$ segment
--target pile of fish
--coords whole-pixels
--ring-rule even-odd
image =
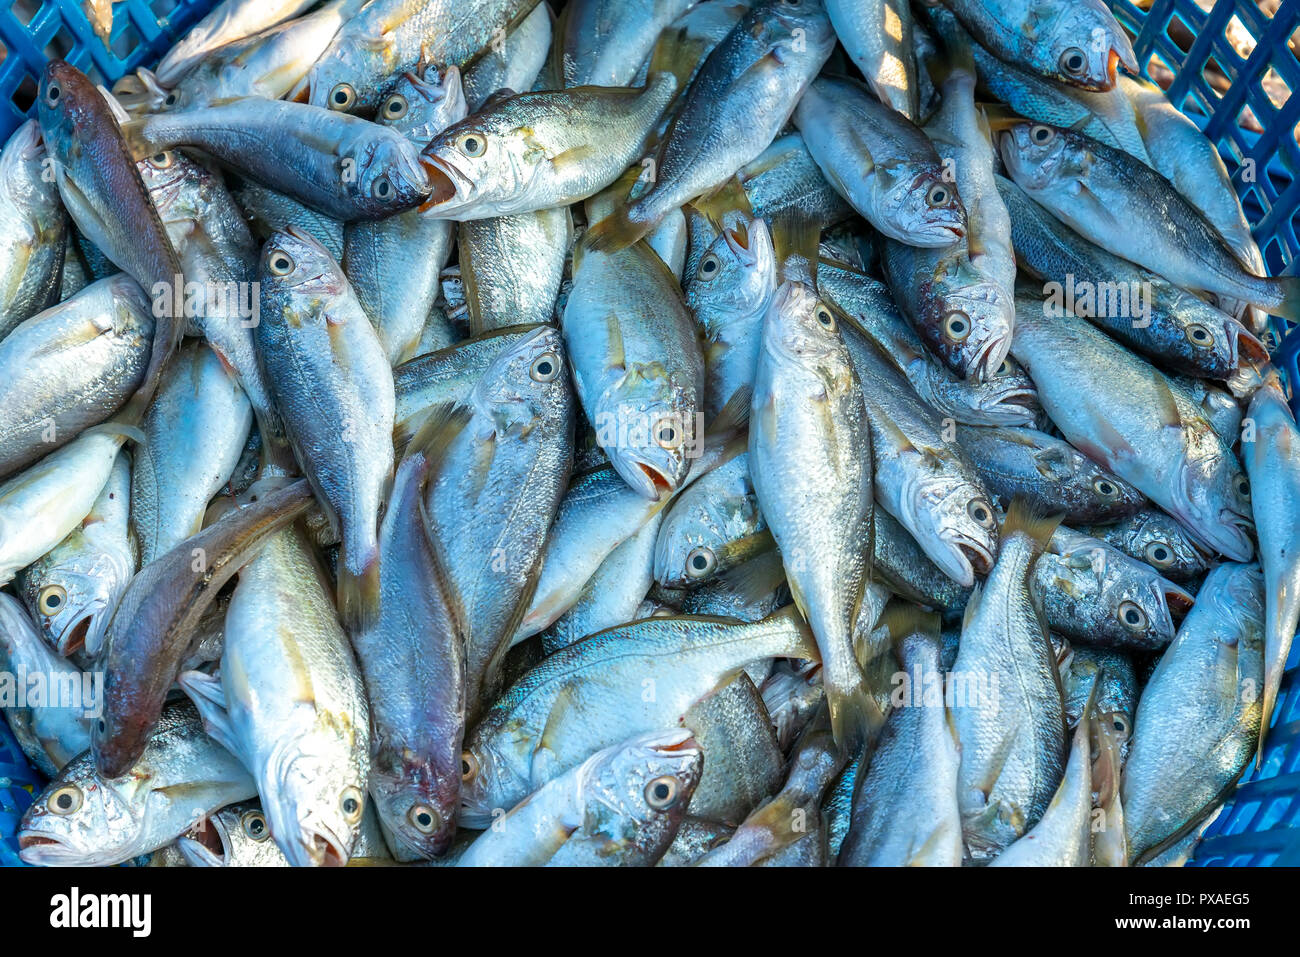
[[[1300,319],[1298,280],[1270,277],[1214,147],[1139,71],[1131,43],[1101,0],[571,0],[556,10],[529,0],[225,0],[157,64],[104,89],[62,60],[46,65],[32,119],[0,153],[0,705],[30,761],[48,778],[16,836],[30,864],[344,865],[350,861],[468,865],[1122,865],[1178,862],[1259,753],[1300,614],[1300,435],[1266,345],[1271,316]]]

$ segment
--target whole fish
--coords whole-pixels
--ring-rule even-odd
[[[1248,534],[1252,525],[1248,483],[1233,454],[1196,407],[1174,390],[1165,376],[1081,319],[1068,315],[1048,318],[1038,304],[1019,309],[1012,351],[1035,380],[1044,409],[1071,445],[1132,485],[1179,520],[1191,537],[1233,559],[1248,559],[1254,550]],[[1079,403],[1079,395],[1099,397],[1097,402]],[[1107,402],[1106,396],[1123,397]]]
[[[702,775],[703,753],[690,731],[685,728],[645,733],[599,751],[578,766],[544,784],[483,832],[458,861],[458,866],[653,866],[671,845]]]
[[[1197,602],[1144,688],[1138,704],[1134,733],[1121,785],[1125,830],[1133,863],[1140,863],[1183,835],[1217,807],[1256,753],[1262,710],[1260,691],[1264,676],[1264,609],[1263,580],[1257,565],[1225,563],[1213,569],[1199,591]]]
[[[1255,275],[1200,210],[1188,203],[1166,178],[1130,155],[1072,131],[1041,124],[1022,123],[1000,134],[1000,151],[1011,177],[1029,196],[1085,238],[1188,289],[1203,290],[1263,307],[1286,318],[1300,318],[1300,277],[1270,278]]]
[[[200,530],[209,501],[229,481],[244,450],[253,418],[250,404],[243,390],[216,354],[202,342],[190,341],[183,345],[165,371],[158,391],[141,425],[145,438],[134,455],[131,480],[131,526],[139,547],[141,565],[149,563]]]
[[[318,106],[346,112],[367,112],[379,106],[382,89],[391,76],[411,69],[422,59],[464,69],[492,43],[504,43],[508,28],[521,21],[537,4],[537,0],[474,0],[458,3],[442,0],[382,0],[369,3],[346,23],[291,96]]]
[[[705,386],[705,417],[711,422],[741,389],[752,389],[761,341],[763,319],[777,284],[775,254],[771,234],[764,220],[754,219],[723,227],[699,258],[686,286],[686,300],[704,334]],[[706,225],[697,221],[700,231]]]
[[[46,156],[38,122],[28,120],[12,134],[0,155],[0,259],[0,339],[6,336],[20,323],[65,297],[59,295],[59,285],[67,246],[68,222],[56,185],[44,176]]]
[[[820,0],[803,0],[793,5],[784,0],[756,0],[702,64],[654,159],[653,184],[647,193],[592,228],[588,240],[594,249],[615,250],[644,237],[669,212],[720,185],[761,154],[779,134],[832,51],[836,37]],[[745,129],[744,136],[717,136],[717,131]]]
[[[820,649],[832,727],[837,741],[850,750],[878,730],[883,718],[865,691],[862,671],[852,648],[852,631],[869,577],[873,505],[873,436],[864,417],[863,389],[835,317],[808,286],[787,281],[776,291],[765,319],[752,404],[749,444],[750,476],[761,512],[781,552],[794,601],[809,622]]]
[[[489,98],[501,90],[531,90],[538,80],[552,48],[552,16],[546,3],[539,4],[515,26],[507,30],[503,41],[498,33],[493,41],[464,72],[465,97],[471,112],[479,112]]]
[[[427,317],[440,292],[440,275],[451,253],[455,225],[428,216],[417,210],[409,210],[384,219],[350,223],[345,227],[342,266],[360,302],[372,320],[393,366],[414,356]],[[378,122],[404,135],[417,149],[452,124],[464,118],[467,112],[459,73],[454,66],[441,71],[431,64],[421,64],[418,73],[405,73],[397,79],[379,109]]]
[[[552,48],[552,71],[563,87],[592,86],[628,86],[635,80],[639,69],[646,61],[664,29],[695,4],[695,0],[654,0],[650,4],[630,3],[625,0],[577,0],[565,6],[556,24],[556,41]]]
[[[1046,78],[1087,90],[1109,90],[1116,84],[1116,65],[1121,64],[1131,73],[1140,73],[1140,68],[1131,43],[1103,0],[1083,0],[1040,3],[1029,0],[942,0],[974,36],[1000,58]]]
[[[675,93],[675,82],[670,74],[660,73],[650,78],[643,89],[581,87],[569,90],[519,94],[488,103],[483,110],[440,133],[423,150],[421,158],[432,192],[421,208],[438,217],[466,221],[562,207],[586,198],[611,185],[640,154],[644,143]]]
[[[912,696],[902,695],[890,714],[880,740],[867,765],[858,771],[853,795],[850,827],[840,848],[838,862],[842,866],[960,866],[963,852],[962,823],[957,800],[960,752],[954,720],[941,694],[932,702],[913,690]],[[900,650],[902,667],[910,678],[923,682],[943,681],[937,618],[900,613],[886,619],[891,636]]]
[[[270,535],[303,513],[313,502],[307,483],[302,481],[270,492],[251,505],[224,517],[143,568],[130,582],[107,629],[100,661],[105,672],[103,714],[97,721],[92,740],[95,764],[107,776],[126,774],[145,749],[163,711],[164,701],[194,644],[199,619],[221,589],[257,551]]]
[[[395,402],[391,368],[377,335],[343,273],[324,248],[305,232],[292,228],[274,234],[264,249],[260,274],[263,319],[256,330],[258,350],[296,456],[343,542],[337,576],[340,611],[347,626],[362,623],[374,613],[379,584],[377,528],[381,497],[393,469],[392,428]]]
[[[957,441],[970,458],[988,489],[1006,502],[1017,496],[1041,514],[1061,514],[1064,522],[1110,522],[1132,515],[1147,502],[1138,490],[1081,454],[1067,443],[1037,430],[1022,428],[977,428],[958,426],[956,433]]]
[[[500,353],[465,402],[450,413],[449,421],[430,426],[441,431],[424,501],[429,537],[444,567],[447,598],[463,611],[462,625],[465,654],[465,708],[474,717],[496,697],[500,666],[537,587],[545,542],[568,483],[572,463],[574,401],[566,371],[567,359],[558,330],[543,325]]]
[[[466,739],[460,823],[468,827],[488,825],[494,808],[510,808],[546,782],[578,764],[599,749],[653,729],[673,726],[693,703],[726,684],[749,663],[773,657],[816,658],[816,647],[806,627],[791,608],[754,624],[712,618],[658,617],[627,624],[584,639],[551,655],[521,678],[491,707]]]
[[[187,701],[167,707],[137,761],[121,777],[109,777],[97,770],[89,749],[70,762],[44,789],[24,814],[17,837],[21,857],[26,863],[50,866],[112,866],[167,845],[202,817],[226,805],[256,796],[256,785],[235,756],[205,734],[198,713]]]
[[[346,114],[300,103],[241,97],[199,109],[152,115],[123,124],[122,133],[137,160],[182,146],[200,149],[267,187],[285,193],[321,213],[343,220],[384,218],[415,206],[428,198],[431,187],[419,163],[419,148],[393,129]]]
[[[680,489],[699,449],[703,426],[699,416],[704,384],[704,365],[696,329],[675,277],[645,243],[610,253],[587,251],[577,264],[562,323],[577,396],[614,468],[631,487],[650,500]]]
[[[567,209],[557,208],[488,219],[470,220],[458,225],[459,266],[465,288],[469,328],[474,335],[497,328],[550,321],[565,269],[566,256],[572,244],[573,230],[571,215]]]
[[[125,589],[138,567],[137,545],[131,534],[128,518],[130,507],[131,461],[127,454],[118,452],[105,485],[82,523],[56,546],[22,571],[17,580],[18,588],[45,640],[64,658],[81,651],[94,658],[99,654],[105,630]]]
[[[1077,527],[1078,532],[1098,539],[1139,561],[1145,562],[1170,581],[1187,582],[1208,570],[1209,564],[1207,555],[1176,519],[1157,509],[1146,507],[1131,516],[1113,524]]]
[[[811,85],[794,112],[794,119],[812,156],[827,179],[853,207],[883,235],[911,245],[937,248],[950,246],[967,235],[966,211],[956,187],[945,176],[945,170],[933,143],[903,115],[873,99],[861,86],[851,80],[820,78]]]
[[[1252,492],[1252,511],[1263,519],[1256,525],[1264,583],[1265,608],[1264,649],[1264,682],[1261,718],[1262,728],[1268,728],[1300,615],[1300,553],[1296,546],[1297,525],[1289,517],[1300,493],[1300,431],[1275,379],[1255,392],[1246,417],[1253,426],[1248,442],[1243,434],[1242,453]]]
[[[344,866],[351,855],[361,824],[370,759],[369,711],[356,661],[331,601],[329,582],[300,529],[288,526],[269,538],[260,553],[241,571],[226,616],[224,648],[218,677],[191,670],[180,675],[180,684],[199,709],[209,734],[239,757],[256,781],[274,840],[294,866]]]
[[[206,57],[225,45],[251,36],[301,14],[312,6],[311,0],[272,0],[265,2],[250,0],[222,0],[161,59],[155,72],[160,83],[169,87],[174,85]]]
[[[17,703],[5,704],[5,718],[29,761],[47,778],[54,778],[65,765],[89,748],[94,709],[93,677],[80,673],[43,640],[34,623],[20,603],[9,594],[0,592],[0,662],[9,676],[21,675],[29,687],[41,680],[52,698],[19,707]],[[74,698],[81,692],[80,707]]]
[[[127,436],[120,425],[109,423],[89,429],[72,441],[0,483],[0,583],[9,583],[16,573],[48,553],[78,527],[91,512],[110,477],[119,451]]]
[[[1105,647],[1127,648],[1146,651],[1159,649],[1173,639],[1175,632],[1175,613],[1180,619],[1193,604],[1193,596],[1143,563],[1096,539],[1081,535],[1061,526],[1035,566],[1033,576],[1040,595],[1046,621],[1052,629],[1068,637]]]
[[[0,475],[9,475],[63,445],[89,427],[105,421],[125,403],[142,384],[149,361],[155,323],[149,302],[134,280],[122,273],[88,286],[74,296],[27,319],[0,341],[0,376],[7,385],[0,399]]]
[[[827,12],[838,36],[850,57],[862,72],[877,99],[894,109],[913,122],[919,122],[920,107],[916,60],[913,39],[913,18],[910,5],[902,0],[869,0],[862,2],[847,0],[826,0]]]
[[[976,861],[993,857],[1034,827],[1045,813],[1064,771],[1066,743],[1062,690],[1033,579],[1033,566],[1052,532],[1052,522],[1034,519],[1013,502],[1003,527],[997,566],[972,596],[966,610],[955,668],[958,673],[985,676],[994,692],[976,706],[952,710],[961,753],[957,795],[968,854]]]

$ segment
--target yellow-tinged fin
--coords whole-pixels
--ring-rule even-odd
[[[652,51],[647,76],[653,76],[661,71],[674,75],[678,92],[682,92],[697,67],[708,52],[708,41],[703,37],[692,35],[687,27],[675,27],[669,26],[661,32]]]
[[[120,415],[108,421],[83,430],[82,435],[101,434],[124,437],[137,444],[144,444],[147,440],[146,435],[136,422],[124,420]]]
[[[1285,275],[1277,280],[1283,296],[1281,304],[1269,311],[1294,323],[1300,323],[1300,277]],[[1300,258],[1292,262],[1290,270],[1295,268],[1296,262],[1300,262]]]
[[[737,214],[741,214],[746,222],[753,219],[753,211],[748,197],[738,177],[733,176],[711,193],[696,199],[691,204],[708,218],[715,228],[721,231],[731,225],[736,218]]]
[[[786,580],[784,567],[773,541],[770,549],[718,576],[718,582],[728,592],[735,595],[747,604],[754,604],[771,595]]]
[[[775,219],[771,225],[771,237],[780,277],[787,280],[803,282],[816,288],[816,268],[819,258],[820,225],[814,218],[797,210],[790,210]]]
[[[138,162],[161,151],[149,137],[148,126],[151,117],[146,116],[141,118],[130,120],[119,125],[123,141],[132,160]]]
[[[824,667],[822,673],[830,717],[833,739],[844,754],[855,754],[872,744],[885,724],[885,716],[878,703],[868,691],[864,679],[851,688],[843,688],[831,683]]]
[[[1028,120],[1004,104],[989,102],[979,104],[990,130],[996,132],[1006,131],[1026,122]]]
[[[748,423],[752,402],[752,386],[744,385],[737,389],[714,418],[706,427],[705,433],[706,437],[722,436],[745,429]]]
[[[939,614],[925,610],[909,602],[893,601],[888,604],[874,627],[887,629],[891,640],[896,646],[909,636],[922,635],[937,642],[939,638],[941,619]]]
[[[657,224],[657,221],[632,220],[628,206],[617,203],[610,214],[587,229],[579,245],[585,251],[608,253],[614,253],[633,245],[651,232]]]
[[[973,92],[977,75],[976,65],[972,50],[965,44],[947,46],[943,56],[932,56],[925,62],[935,88],[941,88],[957,74],[963,74],[968,77]]]
[[[1024,499],[1016,497],[1009,503],[1001,531],[1001,536],[1004,540],[1017,532],[1031,539],[1036,554],[1044,550],[1064,517],[1060,514],[1046,517],[1036,514]]]
[[[371,549],[362,561],[360,571],[354,572],[350,566],[355,559],[345,541],[340,547],[336,576],[338,588],[338,607],[341,620],[350,633],[366,630],[377,622],[380,600],[380,559],[378,548]]]

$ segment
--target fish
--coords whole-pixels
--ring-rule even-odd
[[[198,148],[273,191],[282,192],[319,212],[340,220],[379,219],[417,206],[429,196],[431,187],[420,164],[418,147],[394,129],[349,115],[306,104],[248,96],[188,111],[155,114],[124,123],[121,134],[135,160],[180,147]]]
[[[814,640],[797,614],[790,608],[754,624],[709,617],[655,617],[622,625],[586,638],[543,659],[491,706],[466,737],[460,819],[462,827],[488,826],[494,808],[512,808],[540,786],[580,763],[595,751],[657,728],[673,726],[693,703],[726,684],[749,663],[773,657],[817,658]]]
[[[1265,519],[1256,524],[1264,583],[1265,609],[1264,647],[1265,667],[1261,719],[1262,728],[1267,729],[1274,709],[1300,613],[1300,565],[1294,540],[1297,527],[1288,517],[1300,486],[1300,433],[1276,379],[1257,390],[1249,405],[1246,421],[1252,424],[1249,433],[1243,433],[1242,456],[1251,487],[1253,513]],[[1262,733],[1258,763],[1262,763]]]
[[[274,0],[268,3],[254,2],[250,0],[222,0],[161,58],[155,72],[159,82],[168,87],[173,86],[191,70],[214,52],[228,44],[246,38],[298,16],[314,5],[308,0]]]
[[[506,31],[504,39],[498,34],[493,37],[493,41],[465,71],[463,75],[466,99],[471,112],[478,112],[499,90],[531,90],[539,80],[552,46],[552,16],[546,3],[539,4],[516,25]]]
[[[680,609],[683,614],[728,617],[747,622],[755,622],[767,617],[790,602],[784,569],[780,556],[774,547],[710,582],[687,591],[681,601]]]
[[[7,386],[0,400],[0,476],[11,475],[72,440],[85,429],[103,423],[115,414],[143,384],[153,345],[155,322],[150,302],[133,279],[122,273],[92,284],[75,295],[25,320],[0,341],[0,374]]]
[[[661,867],[685,867],[692,866],[709,851],[725,842],[735,829],[729,826],[702,820],[688,815],[682,821],[674,840],[656,866]]]
[[[340,267],[311,235],[292,227],[273,235],[263,250],[260,270],[262,321],[255,330],[257,347],[296,456],[342,542],[337,579],[340,610],[346,626],[357,626],[373,618],[379,584],[377,529],[382,494],[392,475],[394,456],[391,436],[395,404],[392,370],[377,334]]]
[[[246,444],[254,418],[249,400],[220,358],[201,341],[185,342],[164,372],[160,387],[140,426],[146,436],[133,457],[131,479],[131,527],[139,548],[141,564],[148,564],[200,530],[209,501],[229,482]]]
[[[178,838],[174,846],[187,865],[195,867],[289,867],[290,862],[272,839],[269,825],[260,801],[248,801],[229,805],[212,814]],[[373,814],[373,806],[368,804],[350,863],[355,866],[371,863],[388,863],[392,860]]]
[[[956,432],[957,441],[968,455],[991,493],[1008,502],[1017,495],[1041,514],[1061,514],[1067,523],[1106,523],[1130,516],[1146,505],[1146,498],[1135,488],[1086,457],[1066,442],[1034,429],[972,427],[958,425]]]
[[[1264,667],[1264,582],[1258,565],[1226,562],[1214,567],[1199,590],[1196,604],[1146,684],[1138,702],[1133,735],[1121,785],[1125,833],[1132,864],[1140,864],[1179,839],[1215,809],[1255,755],[1261,726]]]
[[[919,122],[920,109],[917,67],[913,38],[913,17],[909,4],[900,0],[870,0],[864,3],[854,3],[847,0],[827,0],[826,8],[837,35],[851,58],[861,71],[876,98],[913,122]]]
[[[24,814],[17,835],[20,856],[25,863],[44,866],[113,866],[171,843],[199,819],[224,806],[256,796],[256,785],[235,756],[205,734],[197,711],[186,701],[171,704],[163,713],[138,760],[128,767],[128,773],[113,778],[98,771],[89,749],[74,759],[38,794]]]
[[[553,778],[510,810],[493,826],[482,833],[459,859],[457,866],[654,866],[671,845],[702,775],[703,753],[689,729],[648,732],[599,751],[568,772]]]
[[[965,843],[970,857],[977,861],[995,857],[1040,822],[1063,775],[1066,759],[1066,730],[1061,683],[1041,610],[1041,599],[1033,584],[1033,566],[1053,533],[1054,522],[1037,518],[1013,500],[1002,529],[997,565],[969,600],[964,616],[955,672],[986,677],[992,700],[981,698],[977,706],[952,709],[961,754],[957,794]]]
[[[129,583],[108,626],[98,664],[105,671],[103,708],[91,736],[95,768],[108,777],[126,774],[143,754],[164,710],[164,701],[195,641],[198,622],[220,590],[276,531],[306,511],[312,500],[308,484],[302,480],[271,490],[247,507],[226,515],[144,567]]]
[[[645,194],[592,227],[584,241],[594,250],[610,252],[626,247],[651,231],[670,211],[719,186],[762,153],[780,133],[832,51],[836,37],[820,0],[802,0],[794,5],[782,0],[757,0],[706,58],[688,89],[653,161],[653,184]],[[715,136],[716,130],[746,129],[745,136]]]
[[[821,78],[813,82],[795,110],[793,117],[807,148],[829,183],[881,234],[907,244],[930,249],[950,246],[967,235],[967,213],[957,189],[948,179],[938,152],[922,131],[897,111],[874,100],[862,87],[850,80]]]
[[[1172,388],[1167,377],[1080,318],[1067,315],[1048,319],[1040,305],[1026,303],[1017,312],[1016,332],[1011,351],[1035,381],[1044,410],[1069,443],[1099,464],[1137,488],[1155,504],[1176,517],[1193,540],[1234,560],[1249,559],[1254,549],[1248,533],[1252,527],[1249,484],[1234,455],[1196,407]],[[1079,395],[1124,397],[1117,401],[1078,402]]]
[[[826,229],[840,223],[854,215],[854,210],[826,179],[810,153],[802,136],[797,132],[781,135],[753,161],[741,167],[735,176],[742,187],[754,217],[769,222],[785,221],[791,218],[808,221]]]
[[[352,854],[363,816],[370,757],[369,710],[358,665],[330,598],[329,582],[301,529],[284,526],[267,539],[259,554],[241,570],[225,619],[225,640],[218,676],[190,670],[179,675],[179,684],[201,713],[206,732],[238,757],[255,780],[273,839],[293,866],[343,866]]]
[[[640,156],[643,146],[676,91],[672,74],[657,73],[641,88],[580,87],[568,90],[521,93],[488,103],[483,110],[446,129],[424,146],[420,160],[432,192],[420,207],[434,217],[461,221],[499,217],[561,207],[588,198],[610,185]]]
[[[228,172],[227,178],[233,195],[244,212],[257,238],[263,242],[277,230],[295,226],[310,234],[327,249],[336,260],[343,259],[344,222],[316,211],[288,195],[269,189],[250,179],[242,179]]]
[[[0,340],[17,326],[61,299],[59,286],[68,240],[68,217],[61,202],[56,184],[44,176],[46,155],[39,124],[30,120],[21,125],[10,137],[0,155],[0,278]]]
[[[87,516],[71,533],[48,552],[21,571],[16,580],[17,589],[46,642],[65,658],[83,651],[91,658],[98,657],[106,628],[123,593],[139,566],[138,548],[129,526],[131,474],[130,454],[119,452],[111,467],[109,477]]]
[[[1043,124],[1021,123],[999,135],[999,149],[1011,178],[1034,200],[1083,237],[1185,288],[1205,291],[1258,305],[1287,318],[1300,318],[1300,277],[1272,278],[1255,275],[1200,210],[1189,203],[1165,177],[1126,153],[1097,142],[1081,134]],[[1117,219],[1118,210],[1124,210],[1123,220]]]
[[[566,260],[573,238],[572,216],[567,209],[557,208],[488,219],[469,220],[457,226],[460,273],[465,285],[469,329],[473,336],[497,328],[549,322],[564,274]]]
[[[48,698],[20,706],[16,703],[5,705],[5,717],[28,760],[45,778],[55,778],[63,767],[89,748],[95,702],[92,684],[44,641],[33,620],[19,601],[9,594],[0,592],[0,658],[8,675],[22,675],[18,680],[32,687],[43,681]]]
[[[1202,547],[1196,543],[1177,520],[1156,508],[1148,506],[1128,517],[1112,524],[1075,526],[1080,533],[1100,540],[1139,561],[1145,562],[1170,581],[1185,583],[1203,574],[1209,567],[1208,557]]]
[[[556,23],[556,41],[551,48],[553,74],[563,87],[596,86],[617,87],[633,84],[639,70],[646,62],[663,30],[694,6],[696,0],[654,0],[649,4],[628,3],[624,0],[576,0],[564,7]]]
[[[537,586],[546,538],[567,487],[573,460],[573,416],[576,405],[567,374],[568,356],[557,329],[543,325],[497,355],[467,399],[448,414],[446,422],[432,425],[441,431],[422,505],[429,538],[443,565],[448,599],[463,611],[466,712],[472,718],[495,699],[502,661]]]
[[[704,819],[736,825],[780,787],[785,760],[764,702],[748,673],[742,671],[728,684],[692,704],[682,716],[682,725],[692,728],[704,760],[703,770],[690,803],[691,815]]]

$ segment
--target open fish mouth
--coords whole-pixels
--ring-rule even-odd
[[[1000,367],[1008,355],[1012,338],[1008,335],[994,335],[980,347],[970,367],[968,375],[970,379],[976,382],[988,382]]]
[[[216,816],[205,819],[204,825],[195,828],[178,839],[177,846],[182,855],[191,866],[221,867],[230,864],[231,851],[229,837],[224,826]]]
[[[57,646],[60,656],[67,657],[81,650],[86,650],[91,653],[96,653],[98,649],[90,649],[86,647],[88,638],[97,613],[92,612],[85,615],[66,628],[58,637]]]
[[[457,185],[457,179],[465,179],[454,167],[434,156],[422,155],[419,163],[423,170],[428,184],[431,188],[428,198],[418,207],[423,212],[449,203],[459,197],[460,191]]]
[[[344,843],[328,829],[320,825],[303,825],[297,841],[284,848],[286,855],[295,866],[332,867],[342,867],[347,865],[350,855]]]

